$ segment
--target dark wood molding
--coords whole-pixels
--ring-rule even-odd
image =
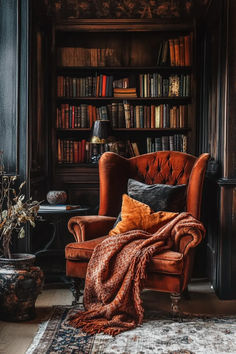
[[[75,31],[87,31],[91,32],[96,31],[128,31],[126,32],[135,31],[162,31],[160,32],[167,31],[177,31],[177,32],[193,30],[193,22],[185,23],[187,22],[179,23],[172,23],[164,21],[161,24],[159,20],[151,19],[90,19],[67,19],[67,20],[56,22],[55,25],[56,30],[60,30],[72,32]]]
[[[20,2],[4,0],[0,2],[0,74],[1,78],[0,82],[1,102],[0,110],[1,120],[0,143],[0,150],[4,151],[4,160],[5,170],[8,172],[14,172],[18,174],[19,170],[19,87],[19,76],[20,70],[19,66],[20,52],[20,16],[19,12],[20,8]]]

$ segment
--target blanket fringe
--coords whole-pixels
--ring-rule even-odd
[[[81,328],[82,331],[88,334],[94,335],[94,334],[98,333],[102,333],[107,334],[113,336],[115,336],[125,331],[127,331],[127,329],[132,329],[136,327],[136,323],[130,323],[130,325],[128,326],[122,326],[124,325],[120,323],[121,327],[119,327],[118,323],[116,328],[116,326],[112,327],[112,323],[110,326],[109,322],[103,319],[99,319],[85,320],[80,318],[76,318],[74,319],[69,321],[69,322],[73,327],[77,328]]]

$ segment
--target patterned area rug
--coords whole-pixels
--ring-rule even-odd
[[[184,315],[181,321],[173,320],[170,315],[157,312],[146,312],[143,325],[133,330],[120,334],[115,337],[100,334],[94,335],[88,335],[84,333],[79,329],[75,329],[68,324],[68,317],[78,309],[78,307],[64,306],[58,306],[53,309],[50,319],[41,325],[38,332],[26,354],[48,354],[50,353],[77,354],[175,354],[179,353],[184,354],[202,353],[206,354],[217,353],[236,353],[236,317],[192,317]]]

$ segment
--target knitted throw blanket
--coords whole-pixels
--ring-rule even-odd
[[[133,230],[122,234],[109,237],[102,242],[96,247],[90,260],[88,266],[85,285],[84,298],[84,303],[85,311],[77,312],[70,320],[70,324],[75,327],[81,327],[83,331],[92,334],[103,332],[114,336],[124,331],[134,328],[142,323],[144,312],[140,295],[146,276],[146,268],[152,256],[158,253],[171,248],[175,239],[179,239],[186,234],[192,236],[195,241],[195,245],[200,242],[205,233],[203,225],[188,213],[179,213],[170,221],[153,234],[140,230]]]

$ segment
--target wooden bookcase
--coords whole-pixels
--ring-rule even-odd
[[[94,207],[98,206],[98,172],[97,165],[90,162],[89,154],[94,151],[94,145],[85,142],[90,142],[92,122],[96,119],[107,119],[111,121],[113,140],[122,141],[122,154],[129,156],[132,152],[132,143],[136,143],[140,153],[166,149],[180,150],[195,154],[195,79],[193,58],[194,28],[192,24],[161,24],[153,20],[97,20],[68,20],[53,25],[52,100],[51,145],[52,186],[68,190],[69,202],[84,203]],[[136,89],[136,95],[125,94],[121,97],[114,97],[114,87],[121,86]],[[170,56],[171,38],[176,59]],[[104,146],[102,151],[114,148],[111,144]]]

